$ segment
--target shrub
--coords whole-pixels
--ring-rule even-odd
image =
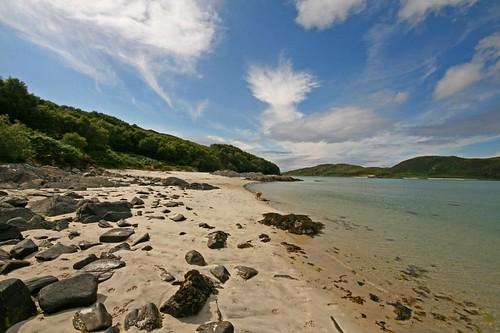
[[[28,129],[24,126],[18,123],[14,124],[10,123],[7,116],[0,116],[0,161],[5,162],[23,162],[30,157],[30,142],[28,136]]]

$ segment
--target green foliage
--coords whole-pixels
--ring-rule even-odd
[[[0,161],[25,162],[30,156],[30,141],[28,137],[28,129],[24,126],[18,123],[14,124],[10,123],[7,116],[0,116]]]
[[[220,169],[228,169],[243,172],[250,171],[267,173],[279,173],[279,169],[275,164],[228,145],[213,145],[209,147],[168,135],[145,129],[127,123],[111,116],[96,112],[88,112],[43,100],[29,93],[25,84],[17,79],[9,78],[4,80],[0,79],[0,113],[8,116],[11,121],[17,121],[38,134],[30,138],[35,147],[34,159],[41,163],[62,164],[89,162],[104,166],[114,167],[159,168],[181,166],[185,169],[205,171],[212,171]],[[50,139],[55,140],[55,145],[64,150],[58,156],[55,151],[48,150],[48,155],[44,157],[41,147],[49,143]]]
[[[33,157],[36,161],[43,164],[66,167],[68,166],[85,167],[89,162],[89,158],[78,149],[70,145],[65,144],[59,141],[38,132],[35,132],[30,135],[31,146]]]
[[[74,132],[70,132],[72,133],[68,133],[64,134],[62,140],[61,138],[61,142],[67,145],[73,146],[74,147],[81,151],[85,150],[84,149],[87,145],[87,141],[85,138]]]
[[[342,164],[325,164],[286,172],[287,175],[302,176],[372,176],[388,178],[395,177],[442,178],[464,178],[487,179],[500,179],[500,157],[481,159],[469,159],[452,156],[421,156],[401,162],[390,168],[375,168],[377,167],[366,168],[361,166]]]

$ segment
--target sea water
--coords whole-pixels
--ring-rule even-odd
[[[458,299],[473,301],[487,312],[494,331],[499,331],[500,309],[500,181],[433,179],[429,180],[325,177],[301,177],[302,182],[281,182],[252,184],[249,189],[262,192],[276,208],[289,212],[306,214],[327,224],[325,232],[314,245],[328,247],[333,242],[340,247],[350,249],[349,264],[359,269],[377,265],[378,270],[372,274],[373,280],[382,282],[391,274],[396,275],[406,263],[426,269],[431,289],[450,295]],[[387,275],[381,278],[381,271]],[[366,274],[371,270],[365,269]]]

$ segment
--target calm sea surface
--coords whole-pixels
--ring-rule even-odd
[[[317,241],[318,246],[327,246],[332,242],[352,251],[352,265],[361,267],[373,265],[376,257],[376,265],[389,274],[400,271],[401,262],[392,260],[396,257],[405,263],[428,269],[429,283],[431,287],[463,300],[472,300],[490,313],[495,332],[500,318],[500,181],[379,179],[324,177],[301,177],[304,182],[252,184],[250,189],[263,192],[265,198],[270,199],[275,207],[289,212],[309,214],[327,225],[327,232]],[[372,279],[381,279],[379,270]]]

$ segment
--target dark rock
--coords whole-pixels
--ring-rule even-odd
[[[17,227],[11,225],[5,224],[0,223],[0,242],[8,241],[9,240],[16,239],[20,240],[24,238],[23,237],[20,231]]]
[[[31,202],[30,201],[29,207],[33,212],[48,216],[55,216],[59,215],[72,213],[76,211],[79,205],[79,201],[69,196],[54,195],[55,196]]]
[[[170,208],[179,206],[180,204],[177,202],[171,201],[164,204],[165,207],[170,207]]]
[[[180,222],[186,220],[186,217],[183,215],[179,213],[169,218],[173,221],[178,222]]]
[[[376,294],[369,293],[369,298],[373,301],[378,303],[379,301],[380,303],[380,299],[379,296],[375,295]]]
[[[64,196],[69,197],[75,199],[83,199],[84,197],[84,196],[79,194],[75,192],[69,191],[71,192],[68,192],[64,193]]]
[[[8,193],[4,191],[0,191],[0,197],[7,196],[8,194]]]
[[[10,259],[11,258],[9,253],[0,248],[0,260]]]
[[[249,242],[251,241],[246,241],[248,242],[244,242],[237,245],[237,247],[240,249],[251,248],[254,246]]]
[[[115,325],[115,326],[110,327],[103,332],[104,333],[120,333],[119,325]]]
[[[281,242],[282,245],[286,246],[287,250],[287,252],[297,252],[302,250],[302,248],[294,244],[289,243],[285,242]]]
[[[0,197],[0,203],[5,203],[12,206],[13,207],[19,207],[24,208],[28,204],[28,200],[25,198],[13,196],[6,195],[8,196],[4,196]]]
[[[79,236],[80,236],[80,232],[76,231],[72,230],[74,231],[70,231],[68,234],[68,237],[70,240]]]
[[[42,277],[38,277],[30,279],[24,281],[25,284],[28,288],[31,294],[34,295],[38,293],[42,288],[48,285],[58,281],[58,278],[57,278],[53,276],[44,276]]]
[[[116,202],[88,203],[85,204],[79,208],[76,213],[76,220],[83,223],[90,223],[99,222],[100,220],[104,220],[114,222],[131,217],[132,215],[130,208],[129,203],[124,201],[118,201]]]
[[[116,228],[108,231],[100,236],[99,241],[105,243],[114,243],[126,241],[130,236],[130,235],[134,234],[134,230],[130,228]]]
[[[123,219],[121,219],[121,220],[117,222],[117,224],[118,226],[123,228],[124,227],[130,227],[134,226],[134,224],[132,224]],[[136,224],[135,224],[136,227],[138,225]]]
[[[18,279],[8,279],[6,280],[0,281],[0,332],[4,332],[13,325],[19,322],[27,319],[36,314],[36,306],[30,295],[30,291],[22,281]]]
[[[89,332],[100,331],[109,328],[112,324],[112,316],[108,313],[106,308],[103,303],[98,302],[92,306],[92,307],[80,310],[76,312],[73,318],[73,327],[78,330],[82,332]]]
[[[165,269],[161,267],[157,266],[156,266],[160,271],[160,279],[163,281],[167,282],[171,282],[176,280],[174,276],[171,274]]]
[[[31,254],[38,251],[38,246],[30,239],[25,239],[16,244],[10,251],[11,256],[16,259],[22,259]]]
[[[39,248],[49,248],[53,246],[54,244],[50,241],[47,239],[42,240],[39,244],[38,243]]]
[[[82,274],[55,282],[41,289],[39,293],[39,304],[42,310],[46,313],[52,313],[70,308],[88,306],[96,302],[97,298],[98,280],[91,274]]]
[[[394,312],[396,315],[395,320],[403,321],[408,320],[411,318],[412,313],[412,309],[409,308],[402,304],[399,301],[395,303],[388,303],[388,304],[393,306],[394,308]]]
[[[1,262],[0,263],[0,275],[5,275],[13,271],[30,265],[30,262],[21,260],[5,260]]]
[[[127,330],[131,327],[134,326],[141,330],[145,330],[148,332],[162,327],[162,320],[161,315],[158,309],[154,303],[148,303],[139,309],[135,309],[128,313],[125,319],[125,330]]]
[[[205,324],[199,326],[196,330],[197,332],[204,333],[234,333],[234,327],[231,322],[225,321],[220,321],[218,322],[212,322]]]
[[[98,224],[99,227],[102,228],[113,228],[113,225],[106,221],[99,221]]]
[[[171,315],[177,318],[186,317],[197,314],[203,307],[211,294],[215,292],[215,288],[209,278],[201,274],[196,270],[191,270],[184,275],[185,280],[181,284],[177,292],[171,297],[161,306],[160,311]]]
[[[260,233],[259,238],[261,241],[262,242],[270,242],[271,240],[270,236],[266,234],[261,234]]]
[[[35,255],[35,258],[41,261],[48,261],[53,260],[59,257],[60,255],[68,253],[73,253],[77,252],[77,248],[73,245],[69,246],[64,245],[60,243],[57,243],[48,249]]]
[[[250,267],[244,266],[237,266],[234,268],[238,271],[238,275],[244,279],[247,280],[252,278],[258,274],[258,271],[255,269]]]
[[[212,190],[219,189],[218,187],[205,183],[190,183],[186,188],[186,189],[195,190]]]
[[[211,274],[215,277],[221,282],[224,283],[230,278],[230,274],[228,270],[223,266],[221,265],[219,265],[211,269],[210,270]]]
[[[146,233],[135,240],[132,245],[134,246],[141,243],[146,242],[150,240],[150,236],[149,233]]]
[[[204,223],[200,223],[198,226],[202,228],[211,229],[215,229],[215,227],[208,225],[210,224]]]
[[[95,254],[91,254],[89,255],[83,259],[80,260],[74,263],[73,268],[73,269],[78,270],[82,269],[82,268],[91,263],[98,260],[98,258]]]
[[[217,231],[210,233],[208,236],[207,246],[212,249],[216,249],[223,248],[226,246],[226,241],[229,235],[229,234],[223,231]]]
[[[279,229],[286,230],[291,233],[298,234],[303,234],[313,236],[317,234],[321,231],[324,226],[321,222],[313,222],[308,216],[304,215],[299,215],[293,214],[283,215],[276,213],[266,213],[263,220],[259,221],[261,223],[265,225],[277,227]]]
[[[145,202],[141,199],[136,197],[134,197],[130,202],[132,206],[144,205]]]
[[[167,178],[162,180],[162,185],[165,186],[174,186],[179,187],[183,189],[189,186],[189,183],[186,181],[176,177],[169,177]]]
[[[195,250],[190,250],[192,251],[187,252],[185,256],[185,259],[188,264],[202,266],[206,266],[207,264],[202,254]]]
[[[119,244],[112,248],[107,252],[112,253],[113,253],[124,250],[126,251],[130,251],[131,250],[131,246],[127,243],[126,242]]]
[[[29,221],[34,215],[35,217],[35,213],[30,210],[31,209],[20,207],[0,207],[0,224],[6,223],[8,221],[14,218],[22,218],[26,221]],[[23,230],[30,230],[27,228],[25,229],[20,229]]]
[[[153,250],[153,247],[151,245],[147,245],[145,246],[140,250],[145,251],[149,251]]]
[[[236,227],[239,229],[243,229],[243,227],[240,223],[236,223]]]
[[[93,247],[96,246],[101,245],[101,243],[97,242],[90,242],[85,240],[78,242],[78,247],[83,251]]]

